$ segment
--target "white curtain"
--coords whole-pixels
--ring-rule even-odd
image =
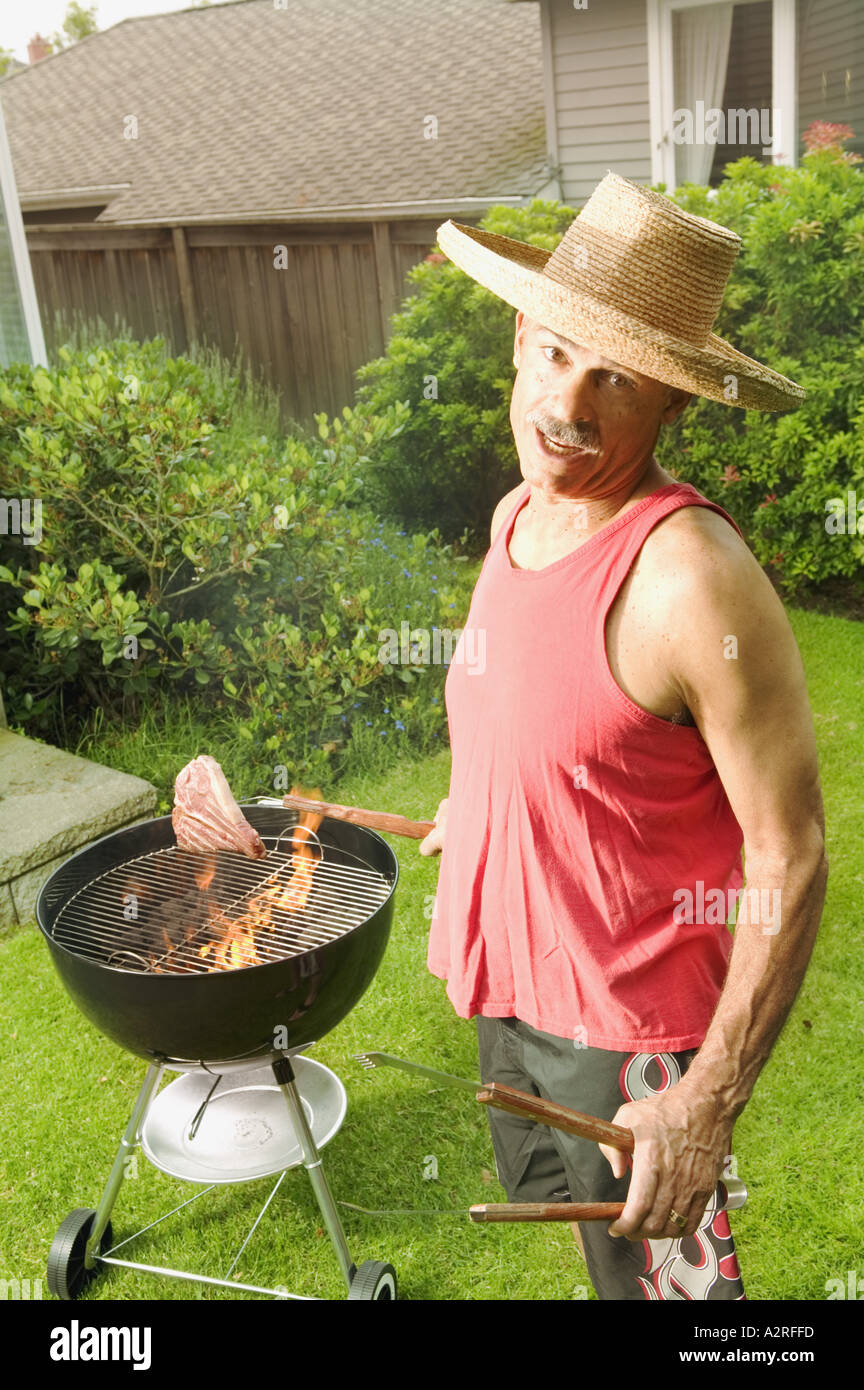
[[[707,186],[716,149],[714,143],[696,143],[705,130],[697,115],[697,102],[702,103],[704,112],[723,106],[734,4],[720,3],[673,11],[673,18],[675,107],[693,112],[695,142],[676,146],[676,182],[692,181]]]

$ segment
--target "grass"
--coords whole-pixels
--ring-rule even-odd
[[[564,1300],[595,1296],[566,1226],[473,1227],[464,1213],[473,1202],[500,1200],[485,1115],[466,1093],[435,1088],[397,1072],[364,1073],[351,1058],[367,1047],[389,1051],[469,1076],[477,1076],[473,1024],[455,1018],[441,984],[425,968],[426,935],[437,870],[410,842],[393,840],[402,867],[393,932],[383,964],[362,1002],[310,1053],[340,1074],[350,1095],[346,1123],[325,1151],[325,1169],[337,1200],[389,1215],[369,1215],[341,1208],[354,1259],[389,1259],[398,1270],[401,1297],[416,1300]],[[804,657],[820,748],[832,875],[822,929],[803,989],[734,1135],[737,1170],[751,1189],[748,1206],[731,1218],[749,1299],[823,1300],[828,1280],[864,1270],[864,1243],[860,1231],[864,1184],[859,1156],[863,1083],[858,1063],[864,1038],[864,968],[857,927],[862,875],[857,858],[864,735],[859,719],[864,667],[864,629],[860,624],[801,610],[789,612]],[[38,932],[26,929],[0,945],[0,1055],[5,1083],[0,1099],[0,1278],[44,1278],[46,1253],[60,1221],[72,1207],[95,1205],[143,1073],[143,1064],[111,1044],[85,1022],[58,982]],[[234,1273],[243,1280],[334,1299],[344,1291],[306,1176],[292,1170]],[[210,1193],[129,1249],[130,1258],[221,1275],[231,1261],[271,1184],[266,1180]],[[340,798],[420,817],[429,816],[448,788],[449,760],[444,753],[418,762],[403,759],[386,771],[356,771],[339,785]],[[139,1157],[136,1176],[125,1183],[114,1213],[115,1239],[120,1240],[193,1195],[197,1189],[159,1174]],[[99,1278],[87,1299],[221,1299],[232,1294],[113,1269]],[[431,1154],[437,1159],[438,1180],[423,1178]],[[151,746],[149,777],[162,769]],[[194,722],[165,740],[173,748]]]

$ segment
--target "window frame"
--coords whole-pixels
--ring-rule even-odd
[[[674,110],[673,45],[672,12],[718,3],[718,0],[647,0],[651,174],[652,183],[664,183],[669,193],[676,188],[675,166],[675,145],[671,138]],[[782,140],[789,148],[772,151],[772,163],[797,167],[798,135],[797,29],[796,0],[772,0],[772,107],[784,113]],[[736,4],[757,3],[759,0],[734,0]]]

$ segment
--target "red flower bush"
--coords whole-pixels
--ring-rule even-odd
[[[846,163],[859,163],[862,157],[851,152],[846,152],[841,148],[845,142],[854,137],[854,132],[849,125],[816,120],[811,123],[801,137],[807,153],[822,150],[834,150]]]

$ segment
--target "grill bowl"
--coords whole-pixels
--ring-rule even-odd
[[[381,837],[367,829],[325,818],[318,832],[326,857],[355,856],[386,879],[390,887],[384,902],[362,922],[334,940],[283,959],[239,969],[186,975],[147,973],[112,966],[73,951],[53,936],[56,921],[71,898],[102,874],[146,854],[175,845],[175,836],[169,815],[114,832],[75,854],[50,876],[39,894],[35,914],[61,980],[79,1009],[103,1034],[134,1054],[184,1069],[206,1064],[214,1069],[274,1052],[274,1031],[280,1028],[281,1051],[303,1048],[335,1027],[356,1004],[370,984],[387,947],[399,869],[395,853]],[[297,814],[266,806],[243,805],[244,815],[262,836],[274,836],[297,823]]]

